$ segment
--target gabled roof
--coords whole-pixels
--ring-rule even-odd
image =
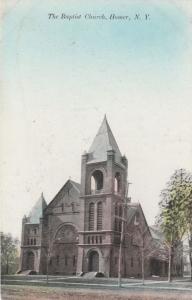
[[[36,224],[40,223],[40,220],[39,220],[43,215],[43,211],[47,206],[47,204],[44,198],[43,193],[42,193],[40,197],[30,212],[28,218],[28,223],[32,224]]]
[[[107,150],[111,150],[115,151],[115,158],[116,162],[121,162],[121,158],[122,156],[121,154],[118,146],[111,130],[107,120],[106,115],[105,116],[96,136],[88,152],[89,153],[89,157],[88,162],[97,162],[106,161],[107,159]]]
[[[154,225],[149,227],[150,229],[151,234],[153,238],[153,239],[157,240],[164,241],[164,235],[163,233],[158,226],[157,226]]]
[[[134,215],[135,215],[138,210],[138,204],[137,206],[133,204],[129,204],[129,205],[127,213],[127,223],[129,224],[131,221]]]
[[[130,202],[132,203],[128,203],[127,221],[127,224],[131,224],[130,223],[133,219],[133,218],[136,214],[138,211],[142,216],[148,231],[151,236],[151,232],[143,211],[141,204],[138,202]]]
[[[70,178],[62,187],[59,191],[55,196],[52,201],[48,204],[46,211],[49,210],[49,209],[54,207],[58,201],[60,201],[61,198],[65,195],[68,190],[72,187],[77,191],[77,194],[80,194],[80,188],[81,188],[80,184],[76,182],[71,180]]]

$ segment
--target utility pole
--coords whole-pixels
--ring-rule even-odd
[[[122,267],[121,269],[122,263],[122,252],[124,236],[124,232],[125,222],[127,203],[128,194],[129,190],[129,185],[132,183],[128,181],[127,186],[125,193],[125,197],[123,205],[123,215],[120,221],[121,221],[121,234],[120,239],[119,254],[118,271],[118,286],[121,287],[121,275],[122,269],[121,271]]]

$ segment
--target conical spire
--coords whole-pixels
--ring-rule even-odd
[[[40,197],[30,212],[28,218],[29,216],[29,222],[33,224],[35,224],[39,223],[39,219],[42,217],[43,213],[43,211],[47,205],[46,201],[45,201],[43,193],[42,192]]]
[[[89,162],[93,162],[106,161],[107,159],[107,151],[110,150],[114,150],[115,152],[115,160],[120,163],[121,158],[121,154],[118,146],[111,130],[107,120],[106,115],[105,115],[102,123],[94,140],[88,152],[89,154]]]

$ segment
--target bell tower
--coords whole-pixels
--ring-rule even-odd
[[[108,276],[114,276],[113,265],[113,258],[115,251],[118,251],[120,234],[120,226],[118,222],[118,218],[122,213],[122,204],[125,198],[127,179],[127,171],[128,165],[126,157],[122,156],[108,123],[106,115],[88,152],[82,154],[81,167],[81,197],[80,195],[81,210],[79,240],[79,248],[77,269],[77,273],[86,272],[101,272]]]

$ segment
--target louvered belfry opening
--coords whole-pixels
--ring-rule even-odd
[[[97,230],[102,230],[102,202],[99,202],[97,205]]]
[[[94,203],[90,203],[89,206],[89,230],[92,230],[90,231],[94,230]]]

